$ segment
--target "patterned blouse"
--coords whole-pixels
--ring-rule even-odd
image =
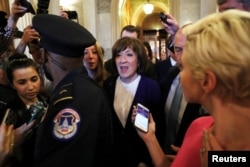
[[[7,26],[5,26],[4,29],[3,28],[0,32],[0,56],[5,52],[9,45],[11,41],[11,37],[12,37],[15,31],[16,30]],[[3,59],[2,56],[1,59]]]

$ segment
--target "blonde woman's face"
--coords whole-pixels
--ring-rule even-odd
[[[194,78],[194,75],[191,69],[191,67],[187,62],[185,58],[185,54],[183,54],[181,58],[180,69],[180,79],[183,91],[185,98],[188,102],[195,103],[200,103],[201,97],[202,99],[203,92],[201,88],[200,82]]]
[[[98,53],[96,48],[95,45],[93,45],[89,47],[84,50],[84,54],[83,61],[84,66],[89,70],[95,70],[97,68],[98,62]]]

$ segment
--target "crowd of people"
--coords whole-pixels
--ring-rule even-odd
[[[208,167],[208,151],[229,151],[250,150],[250,136],[248,132],[250,125],[250,80],[248,76],[250,68],[250,29],[250,0],[217,0],[219,12],[207,16],[191,24],[180,26],[175,18],[166,12],[167,20],[161,23],[169,35],[168,42],[174,45],[168,50],[172,55],[160,63],[155,64],[151,62],[152,52],[148,42],[140,40],[140,30],[131,24],[122,28],[120,38],[112,45],[112,55],[110,59],[104,62],[104,50],[96,38],[85,28],[67,17],[67,13],[63,12],[57,15],[47,14],[37,14],[32,19],[32,25],[27,26],[24,30],[19,44],[13,49],[12,41],[18,19],[27,13],[27,8],[20,5],[20,0],[14,0],[9,17],[0,28],[0,167],[14,167],[21,166],[34,167],[57,166],[65,167],[72,166],[98,167],[103,166],[118,167]],[[141,104],[150,110],[147,133],[134,126],[134,122],[137,115],[137,104]],[[30,50],[31,58],[24,54],[26,47]],[[74,30],[68,35],[68,29]]]

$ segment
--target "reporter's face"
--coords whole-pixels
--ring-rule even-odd
[[[226,1],[218,6],[219,10],[219,12],[222,12],[226,10],[233,9],[245,10],[243,6],[243,3],[241,3],[236,0],[224,0]]]
[[[92,71],[96,70],[98,63],[98,53],[96,48],[95,45],[93,45],[85,49],[84,53],[83,62],[85,67],[89,70],[94,70]]]
[[[28,68],[23,68],[17,69],[13,71],[13,84],[12,82],[13,87],[17,92],[18,95],[22,100],[25,104],[29,104],[28,103],[33,101],[37,98],[37,94],[38,94],[40,90],[41,82],[38,72],[32,67],[26,67]]]
[[[194,78],[194,75],[190,65],[188,63],[185,58],[185,54],[183,54],[181,58],[180,65],[180,80],[182,87],[184,95],[184,96],[186,100],[187,101],[191,103],[201,103],[203,98],[202,98],[204,93],[202,90],[200,83],[197,79]]]

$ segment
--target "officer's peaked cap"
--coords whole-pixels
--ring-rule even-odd
[[[39,32],[41,38],[40,40],[42,48],[60,55],[68,57],[79,57],[83,56],[84,50],[85,48],[95,44],[96,40],[90,32],[79,24],[73,21],[60,16],[49,14],[40,14],[33,17],[32,22],[34,29]]]

